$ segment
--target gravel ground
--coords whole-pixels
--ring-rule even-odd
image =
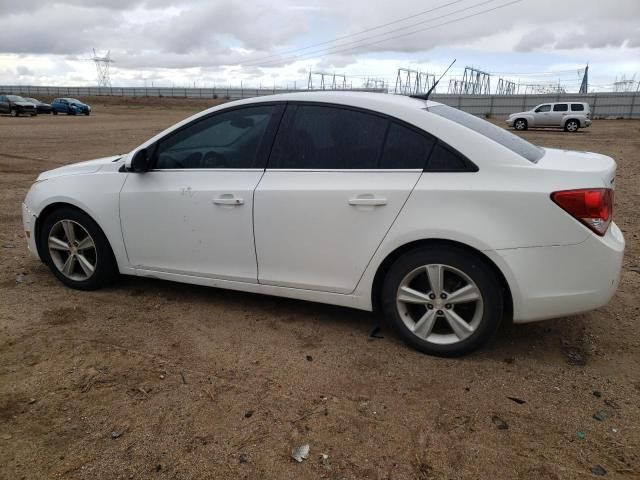
[[[606,471],[606,478],[640,478],[640,272],[639,223],[640,187],[640,121],[596,121],[590,129],[575,134],[547,131],[528,131],[522,135],[540,145],[600,152],[618,159],[615,219],[625,233],[627,248],[621,285],[609,306],[588,314],[522,326],[505,326],[491,343],[473,355],[454,360],[429,357],[408,349],[386,328],[381,339],[367,336],[375,324],[372,314],[322,305],[151,280],[125,277],[109,289],[92,292],[73,291],[61,285],[39,262],[29,256],[22,236],[20,202],[39,171],[81,160],[128,151],[151,135],[202,107],[205,103],[151,102],[144,104],[95,104],[91,117],[0,118],[0,479],[209,479],[229,478],[424,479],[582,479]],[[309,443],[310,457],[300,464],[289,458],[292,447]]]

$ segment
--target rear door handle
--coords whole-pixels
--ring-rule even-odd
[[[244,204],[244,199],[235,197],[233,194],[224,194],[213,199],[213,203],[217,205],[228,205],[233,206],[240,205]]]
[[[349,205],[358,206],[382,206],[387,204],[387,199],[383,197],[375,197],[371,195],[362,195],[349,199]]]

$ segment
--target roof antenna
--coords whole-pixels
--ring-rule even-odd
[[[417,95],[410,95],[410,98],[413,98],[425,100],[425,101],[429,99],[430,94],[434,91],[439,82],[449,70],[451,67],[456,61],[456,59],[454,59],[448,67],[429,90],[425,94]]]

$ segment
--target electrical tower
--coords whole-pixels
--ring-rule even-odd
[[[579,91],[580,94],[587,94],[588,92],[588,72],[589,68],[588,63],[585,68],[581,84]]]
[[[97,71],[98,87],[111,87],[110,74],[110,64],[114,62],[110,57],[110,51],[107,51],[106,56],[98,56],[94,47],[93,52],[94,54],[91,60],[93,60],[96,66]]]
[[[631,79],[627,79],[624,74],[619,80],[616,75],[616,79],[614,83],[614,92],[629,92],[633,91],[635,83],[635,74]]]
[[[309,71],[308,82],[308,90],[317,89],[318,88],[323,90],[327,89],[334,90],[345,90],[352,87],[347,85],[347,80],[345,75],[341,74],[322,72],[317,72]],[[317,82],[318,76],[320,83],[319,87]],[[314,77],[316,79],[316,83],[314,87]]]
[[[513,95],[517,93],[517,87],[515,82],[507,80],[500,78],[498,82],[496,94],[499,95]]]
[[[371,78],[367,78],[363,85],[364,89],[376,89],[387,90],[387,84],[385,80],[383,79]]]
[[[415,95],[427,92],[435,83],[435,75],[410,69],[399,68],[397,72],[396,82],[395,86],[394,93],[404,95]]]
[[[462,80],[451,80],[449,86],[449,93],[460,94],[490,95],[490,74],[474,68],[472,67],[465,67],[463,78]]]

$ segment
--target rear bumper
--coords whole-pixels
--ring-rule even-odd
[[[510,286],[513,299],[514,315],[514,323],[524,323],[576,314],[596,309],[607,304],[615,292],[619,282],[625,243],[622,233],[613,222],[604,238],[591,235],[583,242],[575,245],[508,249],[486,252],[501,268]]]
[[[581,120],[581,127],[584,128],[591,126],[592,122],[592,120],[590,119],[585,119]]]

